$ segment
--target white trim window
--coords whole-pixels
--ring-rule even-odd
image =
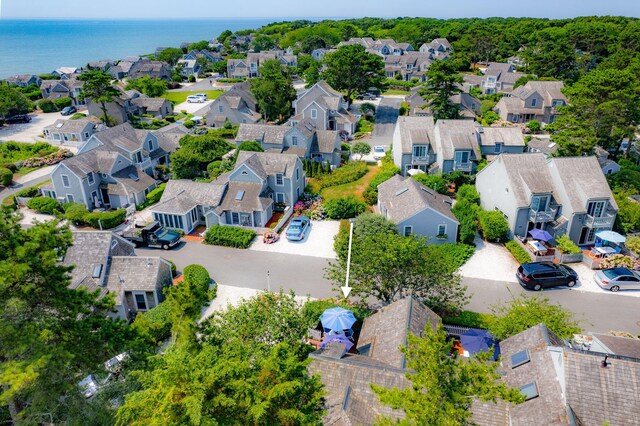
[[[403,235],[406,236],[411,236],[413,232],[413,227],[410,225],[405,225],[403,229]]]
[[[283,174],[281,173],[276,173],[275,178],[275,182],[276,186],[284,186]]]
[[[317,119],[317,109],[311,109],[310,113],[311,119]]]
[[[292,139],[292,144],[293,146],[297,146],[298,144],[298,140],[297,136],[292,136],[291,141]]]
[[[61,175],[61,177],[62,183],[65,188],[70,188],[70,183],[68,175]]]
[[[447,235],[447,225],[445,224],[439,224],[438,227],[437,236],[439,237],[443,237]]]
[[[531,105],[532,107],[536,107],[537,105],[537,97],[536,99],[535,97],[531,99]]]
[[[145,292],[132,292],[133,297],[136,309],[136,311],[144,311],[148,310],[148,303]]]
[[[88,184],[93,185],[95,181],[94,179],[93,172],[89,172],[87,176]]]
[[[75,202],[74,196],[72,194],[68,194],[66,195],[67,201],[68,202]]]
[[[495,143],[494,152],[496,154],[500,154],[502,151],[503,146],[503,142],[497,142]]]
[[[276,203],[285,203],[285,194],[283,193],[278,192],[277,194],[276,192],[276,197],[275,199]]]

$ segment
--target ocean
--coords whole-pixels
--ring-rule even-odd
[[[179,47],[180,43],[214,39],[225,30],[237,31],[237,30],[258,28],[276,20],[271,18],[242,19],[171,20],[0,20],[0,78],[18,74],[38,74],[47,73],[62,66],[81,67],[92,61],[107,59],[117,60],[127,56],[141,55],[153,53],[157,47]]]

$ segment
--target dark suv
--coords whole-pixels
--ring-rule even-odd
[[[4,122],[8,124],[25,123],[26,123],[30,122],[31,118],[26,114],[18,114],[20,115],[16,115],[9,117],[5,118]]]
[[[523,264],[518,268],[516,276],[520,285],[526,289],[537,291],[545,288],[565,285],[572,288],[576,283],[578,279],[577,273],[571,268],[565,265],[557,264],[550,262],[533,262]]]

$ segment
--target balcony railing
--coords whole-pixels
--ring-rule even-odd
[[[429,156],[415,156],[415,154],[412,158],[412,163],[419,163],[428,164],[431,162]]]
[[[471,171],[472,169],[472,162],[454,162],[454,170],[461,171]]]
[[[605,212],[603,216],[597,217],[592,216],[587,214],[585,221],[585,226],[592,228],[608,227],[613,225],[615,219],[615,215],[608,212]]]
[[[537,211],[529,208],[528,220],[532,222],[549,222],[555,220],[557,212],[557,208],[550,207],[546,210],[542,211]]]

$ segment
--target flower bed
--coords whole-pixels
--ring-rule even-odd
[[[50,154],[43,157],[36,157],[27,159],[22,162],[22,167],[29,167],[27,168],[40,167],[54,165],[64,160],[64,159],[72,157],[74,155],[70,150],[62,149]]]

